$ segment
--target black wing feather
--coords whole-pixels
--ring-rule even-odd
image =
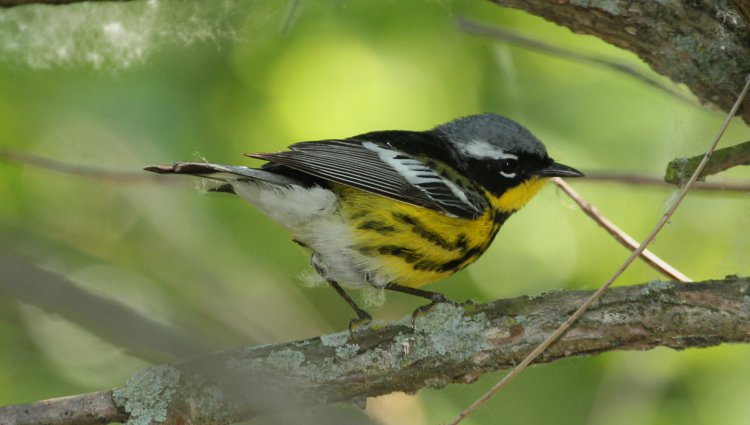
[[[481,214],[487,203],[483,196],[466,189],[460,190],[448,180],[429,169],[410,155],[396,150],[386,142],[355,139],[346,139],[298,143],[291,146],[289,151],[274,153],[250,154],[248,156],[266,160],[330,181],[346,185],[411,204],[435,210],[443,213],[466,218],[476,218]],[[382,156],[385,151],[386,161]]]

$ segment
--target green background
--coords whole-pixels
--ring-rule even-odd
[[[481,1],[421,1],[177,2],[173,0],[55,7],[37,6],[0,10],[0,148],[121,174],[116,177],[74,175],[8,161],[0,162],[0,253],[19,253],[26,262],[65,277],[82,290],[129,307],[142,316],[185,335],[204,350],[290,341],[344,329],[353,314],[334,292],[315,283],[306,257],[282,229],[238,198],[222,194],[203,194],[198,180],[154,178],[138,172],[144,165],[190,160],[253,165],[243,152],[279,150],[296,141],[343,137],[378,129],[426,129],[456,117],[485,111],[503,114],[528,126],[546,145],[553,158],[582,170],[661,176],[669,159],[700,154],[721,125],[723,114],[676,98],[625,75],[540,54],[458,30],[455,19],[470,18],[585,53],[611,57],[650,72],[634,55],[530,16]],[[608,353],[589,358],[574,358],[531,368],[465,423],[652,424],[704,423],[743,424],[750,422],[750,348],[739,344],[706,349]],[[114,387],[151,363],[180,360],[159,350],[133,346],[133,338],[108,328],[83,308],[76,314],[56,315],[54,304],[45,310],[0,291],[0,406]],[[557,289],[595,289],[618,267],[628,254],[560,192],[549,186],[502,229],[494,245],[477,263],[457,275],[428,287],[453,299],[489,300]],[[747,193],[692,192],[651,249],[695,280],[750,273],[750,219]],[[334,409],[332,423],[433,424],[452,418],[502,376],[495,372],[476,383],[372,399],[364,413],[344,406]],[[600,211],[636,238],[643,238],[668,206],[675,189],[576,180],[570,183]],[[395,319],[411,313],[422,301],[391,293],[383,305],[370,307],[377,319]],[[617,283],[623,286],[662,278],[645,264],[635,263]],[[750,130],[737,120],[724,138],[724,146],[750,139]],[[748,170],[734,169],[712,181],[750,177]],[[379,292],[354,293],[361,302],[378,305]]]

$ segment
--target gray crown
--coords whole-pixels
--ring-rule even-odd
[[[446,138],[454,147],[458,151],[466,155],[490,157],[501,157],[502,153],[524,153],[533,154],[545,159],[548,155],[545,146],[527,129],[515,121],[496,114],[487,113],[459,118],[434,128],[432,131]]]

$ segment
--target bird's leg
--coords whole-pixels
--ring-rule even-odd
[[[393,283],[388,283],[385,287],[385,289],[408,294],[420,297],[425,298],[432,301],[431,305],[432,304],[441,303],[447,303],[456,304],[456,303],[446,298],[443,294],[419,289],[400,285]]]
[[[342,297],[351,308],[355,311],[357,318],[350,321],[349,326],[350,335],[355,328],[369,324],[372,320],[371,315],[357,305],[351,297],[345,291],[338,282],[327,277],[325,266],[317,253],[314,253],[311,258],[311,263],[313,267],[320,276],[328,282],[331,287],[336,291],[338,295]],[[306,245],[299,241],[295,240],[296,243],[306,247]]]
[[[372,319],[369,313],[368,313],[357,305],[354,301],[336,281],[329,279],[326,280],[331,286],[347,303],[355,312],[357,316],[357,319],[353,319],[350,323],[350,330],[354,327],[360,326],[369,323]]]
[[[432,302],[419,307],[412,313],[412,326],[417,317],[422,316],[433,308],[438,304],[447,303],[455,307],[466,307],[474,304],[474,302],[470,300],[463,303],[458,303],[447,298],[443,294],[400,285],[394,283],[390,283],[385,286],[385,289],[417,296],[428,299]]]

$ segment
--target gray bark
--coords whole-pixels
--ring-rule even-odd
[[[289,343],[234,349],[209,355],[178,365],[162,365],[139,372],[118,389],[18,406],[0,407],[0,425],[41,424],[40,413],[52,418],[55,412],[66,414],[60,424],[95,424],[105,419],[115,421],[128,417],[132,424],[226,424],[260,415],[340,402],[363,404],[366,398],[396,391],[415,392],[425,387],[438,388],[450,383],[471,383],[487,372],[512,367],[553,331],[591,294],[587,291],[552,291],[536,297],[519,297],[463,308],[443,303],[412,323],[410,317],[398,322],[378,323],[351,334],[344,332]],[[550,362],[564,357],[590,355],[613,350],[643,350],[661,346],[680,349],[750,341],[750,278],[729,277],[721,280],[689,284],[654,282],[636,286],[613,288],[566,333],[539,358],[537,363]],[[101,413],[75,409],[82,404],[80,397],[106,399]]]

